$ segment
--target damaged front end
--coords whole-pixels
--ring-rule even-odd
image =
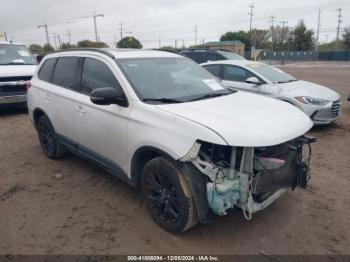
[[[191,149],[180,161],[192,163],[202,174],[206,175],[206,189],[209,208],[217,215],[226,215],[228,209],[236,207],[242,208],[245,219],[251,220],[253,213],[264,209],[289,189],[294,189],[298,186],[305,188],[310,178],[310,161],[312,152],[310,144],[315,142],[315,138],[302,136],[291,141],[279,145],[266,147],[235,147],[216,145],[205,142],[196,142]],[[307,155],[306,159],[303,157],[304,145],[308,146],[305,150]]]

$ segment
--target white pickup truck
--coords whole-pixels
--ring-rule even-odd
[[[13,106],[26,106],[26,92],[27,94],[26,85],[27,81],[30,80],[36,69],[37,65],[37,61],[26,46],[19,44],[4,42],[0,42],[0,108],[4,107]]]

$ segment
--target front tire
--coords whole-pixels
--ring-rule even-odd
[[[38,122],[37,127],[39,139],[40,144],[43,151],[46,156],[51,159],[55,159],[60,158],[66,155],[66,151],[61,144],[58,143],[56,134],[52,125],[50,121],[46,115],[42,115],[44,116],[41,116]]]
[[[148,210],[155,222],[166,230],[172,233],[179,233],[187,230],[194,226],[197,222],[196,217],[195,204],[192,196],[192,192],[184,175],[171,161],[163,157],[157,157],[146,164],[142,172],[141,185],[142,194]]]

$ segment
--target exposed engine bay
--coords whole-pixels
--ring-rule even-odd
[[[218,145],[199,141],[194,144],[189,153],[179,160],[183,162],[191,162],[202,174],[206,175],[206,188],[208,203],[211,210],[218,215],[226,215],[228,209],[237,207],[242,209],[245,218],[250,220],[255,212],[265,209],[270,204],[291,188],[293,190],[298,186],[305,188],[310,178],[310,162],[312,153],[310,144],[316,141],[315,138],[302,136],[291,141],[274,146],[264,147],[234,147]],[[304,145],[307,145],[306,151],[306,160],[304,157]]]

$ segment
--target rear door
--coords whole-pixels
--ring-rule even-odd
[[[78,141],[79,135],[78,127],[81,124],[77,122],[77,113],[80,109],[77,107],[77,103],[82,95],[80,94],[81,90],[80,76],[81,74],[81,67],[83,59],[79,57],[73,57],[61,57],[57,60],[51,82],[52,83],[45,91],[44,98],[51,113],[50,118],[57,134],[61,136],[71,143],[67,144],[72,147]]]
[[[224,86],[245,91],[263,93],[264,91],[264,85],[259,85],[247,83],[246,80],[251,77],[256,77],[261,81],[256,75],[242,67],[233,65],[222,65],[222,82]]]

